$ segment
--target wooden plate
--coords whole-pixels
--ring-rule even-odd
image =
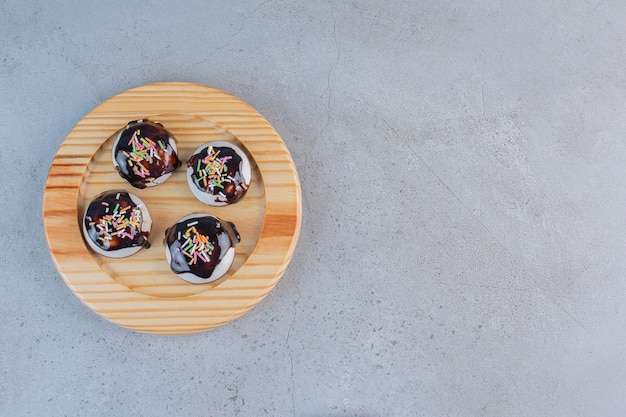
[[[70,289],[92,310],[118,325],[141,332],[161,334],[184,334],[204,331],[232,321],[260,302],[277,283],[293,255],[301,224],[301,191],[297,173],[289,152],[281,138],[267,121],[249,105],[223,91],[197,84],[171,82],[146,85],[126,91],[102,103],[83,118],[66,137],[52,163],[44,192],[43,211],[44,225],[49,248],[57,268]],[[211,140],[224,140],[244,147],[254,168],[250,190],[240,202],[226,207],[209,207],[196,200],[187,185],[184,166],[178,169],[171,178],[158,186],[141,190],[132,187],[117,174],[111,162],[111,149],[116,133],[130,121],[143,118],[159,121],[177,138],[180,158],[184,163],[199,146]],[[235,223],[241,236],[233,266],[225,277],[212,284],[196,285],[185,282],[170,271],[162,241],[164,230],[182,217],[193,212],[206,212]],[[123,189],[135,194],[145,202],[152,217],[151,247],[127,258],[115,259],[100,256],[88,248],[83,239],[80,224],[85,209],[93,197],[103,190]]]

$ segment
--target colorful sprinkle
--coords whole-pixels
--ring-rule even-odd
[[[223,182],[229,182],[227,163],[233,157],[229,156],[219,157],[220,151],[216,151],[211,145],[207,151],[207,155],[203,159],[199,159],[196,168],[196,175],[199,180],[204,186],[206,188],[212,192],[215,188],[224,189]]]
[[[149,138],[141,136],[141,130],[137,128],[129,140],[128,145],[132,147],[132,151],[129,153],[125,151],[124,154],[128,159],[128,164],[132,169],[134,173],[142,178],[148,177],[150,174],[149,170],[141,162],[146,162],[151,165],[155,159],[162,160],[155,142]],[[160,139],[158,142],[162,150],[165,149],[163,142]]]
[[[116,236],[122,238],[133,238],[137,231],[141,230],[142,216],[141,210],[137,207],[133,208],[126,206],[120,210],[120,205],[118,202],[110,215],[109,212],[109,205],[106,201],[101,203],[107,207],[106,214],[98,219],[98,223],[92,222],[89,224],[94,226],[100,235],[98,239],[103,242],[112,240]]]
[[[209,241],[207,237],[199,232],[198,231],[195,226],[199,222],[195,221],[189,223],[187,228],[183,236],[185,238],[185,242],[181,245],[183,254],[189,258],[188,264],[193,265],[197,263],[199,259],[205,262],[209,262],[210,257],[214,249],[214,247]],[[180,233],[179,235],[179,241],[180,239]]]

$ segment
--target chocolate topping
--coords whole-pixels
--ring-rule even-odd
[[[115,167],[120,175],[136,188],[144,188],[158,184],[158,178],[171,173],[181,165],[176,152],[174,137],[159,123],[146,120],[130,121],[127,126],[120,134],[114,146],[112,155]]]
[[[141,208],[133,201],[127,192],[119,191],[109,191],[96,196],[88,207],[84,217],[84,226],[89,239],[104,251],[112,251],[132,247],[149,245],[147,239],[150,231],[142,231],[142,223],[144,219]]]
[[[185,273],[191,273],[203,279],[209,279],[217,266],[222,260],[228,250],[239,242],[240,237],[233,223],[220,220],[213,216],[207,215],[189,216],[166,230],[164,242],[170,253],[171,259],[170,266],[173,272],[178,274]]]
[[[242,167],[243,161],[240,155],[231,147],[212,146],[208,146],[193,155],[188,162],[188,167],[192,168],[191,179],[194,185],[202,192],[215,196],[217,202],[229,204],[233,203],[241,199],[246,192],[248,187],[245,179],[242,174]]]

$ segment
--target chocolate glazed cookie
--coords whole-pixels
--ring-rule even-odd
[[[227,142],[215,141],[204,145],[196,150],[187,163],[187,176],[189,187],[196,198],[207,205],[216,206],[222,206],[235,203],[245,196],[250,184],[251,174],[250,162],[244,152],[236,146]]]
[[[150,246],[148,240],[152,223],[151,217],[144,203],[136,195],[121,191],[107,191],[96,196],[89,205],[83,217],[83,231],[85,239],[91,248],[98,253],[107,257],[118,258],[129,256],[137,252],[142,248]]]
[[[171,270],[184,280],[193,283],[207,283],[217,280],[225,274],[233,263],[235,252],[235,245],[241,240],[234,224],[206,214],[192,214],[181,219],[165,231],[164,243],[166,252],[166,257],[170,265]]]
[[[159,123],[143,119],[129,122],[125,129],[121,131],[116,140],[112,150],[112,161],[119,174],[133,186],[141,189],[158,185],[168,179],[181,164],[178,158],[176,140],[172,134]]]

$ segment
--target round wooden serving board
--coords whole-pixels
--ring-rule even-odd
[[[277,283],[293,255],[301,224],[301,191],[297,173],[289,152],[281,138],[267,121],[249,105],[222,91],[198,84],[172,82],[146,85],[126,91],[102,103],[83,118],[66,137],[52,163],[45,187],[43,209],[44,226],[51,255],[66,284],[92,310],[118,325],[141,332],[160,334],[184,334],[204,331],[232,321],[260,302]],[[169,269],[162,241],[165,229],[186,215],[199,212],[212,214],[235,223],[241,235],[241,243],[237,245],[235,261],[226,276],[211,284],[195,285],[183,281]],[[153,220],[150,242],[153,246],[127,258],[115,259],[101,256],[89,249],[83,239],[80,226],[85,209],[94,196],[105,190],[124,190],[134,193],[146,204]],[[130,121],[143,118],[160,122],[177,138],[179,159],[184,163],[167,181],[157,186],[140,190],[133,187],[118,175],[111,162],[111,148],[118,131]],[[249,191],[239,203],[223,207],[209,207],[197,201],[187,186],[185,161],[205,142],[222,140],[237,144],[248,153],[254,171]]]

